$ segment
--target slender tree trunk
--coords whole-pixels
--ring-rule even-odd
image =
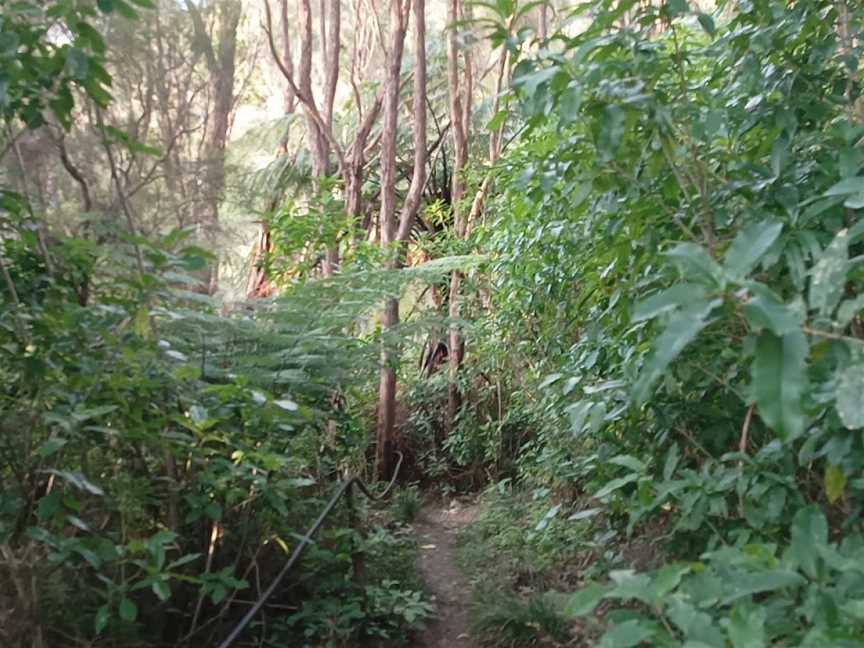
[[[339,64],[341,45],[341,0],[322,0],[322,21],[324,18],[326,5],[326,25],[329,29],[326,38],[322,30],[322,44],[326,43],[326,47],[322,47],[322,54],[324,58],[325,74],[323,108],[323,118],[327,128],[332,134],[333,130],[333,112],[335,97],[339,76]],[[327,247],[325,252],[324,271],[325,276],[333,276],[339,264],[339,242],[337,241]],[[328,163],[324,167],[324,173],[330,174],[329,161],[329,146],[327,146]],[[322,144],[326,146],[327,142],[322,133]]]
[[[292,42],[290,30],[292,17],[289,12],[288,5],[288,0],[282,0],[281,5],[282,56],[283,64],[288,71],[293,74],[294,67],[293,62]],[[289,115],[293,113],[296,105],[296,94],[291,84],[286,84],[283,94],[283,108],[285,115]]]
[[[382,146],[382,176],[381,245],[386,248],[395,242],[396,249],[389,265],[394,269],[401,267],[406,249],[421,201],[426,178],[426,102],[427,90],[425,44],[425,0],[412,0],[415,18],[415,52],[413,110],[413,133],[414,155],[412,178],[397,226],[395,214],[395,182],[396,166],[395,151],[398,116],[401,57],[408,17],[402,10],[398,0],[391,0],[391,44],[389,50],[387,80],[385,89]],[[379,478],[387,478],[392,470],[395,440],[396,366],[398,347],[386,338],[386,333],[399,323],[399,303],[397,298],[387,298],[382,311],[381,318],[383,340],[379,385],[378,422],[376,452],[376,472]]]
[[[544,2],[539,6],[538,35],[541,40],[546,40],[548,27],[547,23],[547,19],[548,5]]]
[[[230,118],[234,101],[234,94],[237,35],[242,9],[240,2],[233,0],[222,0],[217,6],[218,29],[215,40],[211,40],[202,16],[196,4],[190,0],[185,0],[192,19],[198,46],[203,49],[207,63],[212,101],[204,152],[207,184],[206,212],[195,221],[203,236],[212,236],[218,227],[219,206],[225,187],[225,154],[230,128]],[[218,276],[218,264],[214,264],[209,270],[207,289],[209,293],[215,292]]]
[[[301,47],[298,70],[298,84],[300,93],[306,100],[304,104],[307,126],[307,138],[312,159],[312,166],[313,176],[319,178],[328,173],[328,148],[326,138],[322,130],[326,126],[326,122],[321,123],[316,119],[317,109],[312,88],[313,18],[311,9],[310,0],[300,0],[299,4],[300,14],[300,39]]]
[[[387,56],[381,147],[381,178],[380,243],[382,248],[389,248],[396,239],[396,208],[395,204],[396,160],[396,142],[398,119],[400,72],[405,32],[400,0],[390,0],[390,32]],[[388,478],[392,468],[395,420],[396,370],[396,353],[387,335],[399,322],[398,298],[387,298],[381,313],[382,344],[379,387],[376,456],[376,473],[379,479]],[[391,262],[391,267],[395,267],[395,263]]]
[[[457,41],[457,24],[460,19],[460,0],[448,0],[448,10],[447,17],[448,25],[446,49],[449,108],[451,126],[451,133],[453,149],[453,162],[451,200],[454,217],[455,228],[457,236],[462,237],[464,230],[464,220],[460,203],[464,195],[465,186],[462,174],[467,158],[467,136],[459,73],[459,53]]]
[[[505,125],[503,122],[498,129],[490,134],[489,141],[489,168],[475,195],[468,217],[468,226],[469,230],[479,218],[490,186],[493,178],[494,166],[501,154],[503,143],[503,134]],[[505,79],[509,86],[510,70],[510,51],[503,47],[498,59],[498,70],[494,87],[494,98],[492,112],[493,116],[498,113],[500,98]],[[508,26],[512,26],[512,21]]]
[[[448,0],[448,27],[446,52],[449,104],[453,150],[453,159],[451,201],[454,220],[455,235],[463,239],[467,230],[467,215],[462,205],[465,189],[463,174],[468,152],[468,120],[470,116],[469,97],[463,90],[470,92],[470,64],[465,65],[464,85],[460,84],[459,65],[459,52],[456,35],[461,15],[460,0]],[[449,434],[461,405],[461,395],[458,388],[458,374],[463,358],[463,344],[460,331],[455,321],[459,314],[459,291],[461,283],[461,273],[453,271],[450,282],[448,314],[450,318],[448,360],[448,405],[445,423],[445,433]]]

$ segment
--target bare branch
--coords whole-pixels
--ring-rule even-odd
[[[265,21],[264,29],[266,33],[271,54],[279,69],[298,99],[304,107],[307,114],[327,140],[337,157],[341,170],[346,164],[344,151],[333,136],[332,131],[328,129],[315,104],[311,92],[307,92],[296,84],[292,73],[284,65],[277,53],[272,31],[272,17],[268,0],[264,0],[265,14]]]

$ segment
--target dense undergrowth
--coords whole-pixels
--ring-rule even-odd
[[[0,220],[3,306],[0,316],[0,640],[3,646],[151,646],[218,645],[273,580],[299,539],[346,475],[366,475],[366,424],[352,411],[353,390],[366,388],[368,370],[376,365],[373,337],[355,336],[349,326],[379,301],[390,280],[379,274],[363,279],[364,294],[338,283],[300,288],[280,300],[233,308],[222,307],[200,289],[214,256],[191,243],[190,231],[174,230],[156,238],[138,235],[130,216],[125,223],[98,221],[98,236],[77,238],[44,227],[52,214],[42,214],[26,196],[5,184],[0,192]],[[431,613],[414,568],[416,545],[400,524],[355,500],[352,521],[344,503],[329,520],[317,541],[235,645],[398,644]],[[99,110],[110,102],[105,43],[96,29],[111,12],[132,20],[149,1],[93,3],[0,3],[0,105],[6,126],[38,128],[47,116],[68,127],[77,100]],[[99,134],[116,153],[140,145],[106,126]],[[50,37],[61,29],[70,42]],[[16,142],[4,140],[4,156]]]
[[[112,250],[89,249],[85,258],[129,269],[90,286],[91,305],[81,307],[63,277],[79,270],[65,247],[52,250],[53,274],[44,268],[24,240],[4,252],[14,265],[34,264],[33,285],[19,274],[14,287],[28,302],[4,311],[2,461],[5,488],[0,496],[4,609],[15,611],[2,626],[8,646],[40,636],[52,646],[99,636],[103,645],[180,645],[190,641],[217,642],[237,618],[228,606],[237,599],[254,601],[287,557],[297,532],[309,525],[330,496],[330,484],[365,466],[363,430],[343,412],[333,408],[332,392],[363,365],[363,351],[342,340],[320,318],[312,327],[289,300],[257,313],[218,318],[195,294],[182,289],[182,278],[204,263],[200,249],[130,242]],[[294,641],[304,637],[342,643],[363,638],[396,638],[429,613],[413,571],[412,540],[390,524],[350,530],[345,511],[328,522],[330,527],[279,594],[272,610],[254,625],[276,641]],[[139,276],[127,259],[113,257],[119,251],[131,253],[135,246],[145,259],[145,275]],[[369,554],[368,578],[355,582],[351,556]],[[25,322],[26,338],[16,337],[15,317]],[[320,603],[299,608],[297,603],[311,598]]]
[[[548,541],[560,555],[526,596],[517,582],[504,587],[532,610],[548,591],[579,590],[558,610],[590,645],[813,646],[861,645],[864,574],[861,569],[861,277],[862,135],[860,84],[860,13],[840,2],[765,2],[725,5],[710,16],[676,2],[637,11],[637,19],[620,28],[621,6],[608,5],[585,34],[564,36],[516,66],[514,84],[525,131],[499,165],[496,219],[477,239],[491,254],[493,321],[485,344],[508,361],[519,351],[524,376],[510,379],[530,394],[519,407],[532,430],[517,446],[518,482],[525,493],[543,502],[521,517],[496,504],[473,532],[514,558],[514,576],[543,561]],[[663,549],[647,564],[627,552],[636,538]],[[573,571],[566,566],[588,550],[592,561]],[[506,613],[481,602],[480,618]],[[579,580],[561,587],[559,571]],[[518,558],[527,546],[532,560]]]

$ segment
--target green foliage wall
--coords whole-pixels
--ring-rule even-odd
[[[513,70],[521,136],[500,164],[494,221],[483,236],[491,255],[495,328],[506,344],[520,348],[533,394],[534,437],[521,450],[523,480],[593,496],[589,517],[602,510],[626,535],[650,520],[667,519],[671,554],[691,558],[722,546],[770,554],[794,541],[805,510],[839,533],[857,534],[861,509],[861,312],[862,158],[860,9],[842,3],[814,1],[790,3],[767,0],[719,7],[711,16],[678,1],[652,7],[600,2],[573,11],[591,17],[591,26],[575,37],[559,32]],[[739,624],[753,622],[764,640],[844,641],[858,632],[854,613],[841,621],[829,611],[855,595],[854,587],[781,629],[752,604],[754,592],[772,591],[790,605],[799,596],[820,597],[813,588],[794,594],[790,579],[725,597],[732,645],[744,645]],[[642,622],[619,618],[601,645],[673,644],[680,638],[723,646],[720,634],[699,636],[693,629],[708,618],[665,617],[653,600],[639,599],[661,624],[643,632]],[[728,569],[739,560],[732,550],[710,554],[711,569]],[[656,599],[666,606],[673,584]]]

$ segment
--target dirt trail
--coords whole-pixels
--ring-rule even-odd
[[[437,618],[430,622],[426,630],[418,637],[417,648],[471,648],[475,645],[468,636],[471,594],[470,583],[457,565],[457,538],[459,533],[476,515],[476,504],[464,504],[454,500],[450,503],[432,503],[423,508],[415,525],[421,554],[421,571],[435,599]]]

